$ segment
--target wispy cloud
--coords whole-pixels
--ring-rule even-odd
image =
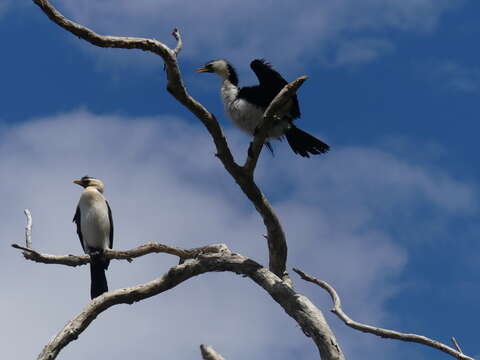
[[[22,208],[31,207],[34,217],[34,244],[37,249],[51,253],[81,253],[71,219],[81,190],[71,183],[72,179],[87,174],[103,179],[106,185],[106,195],[113,209],[116,228],[115,248],[127,249],[148,241],[159,241],[183,247],[192,247],[210,243],[225,242],[233,249],[266,264],[266,248],[261,220],[213,156],[213,147],[204,130],[173,117],[127,118],[94,115],[86,111],[77,111],[9,127],[0,134],[0,172],[2,176],[0,219],[0,237],[5,240],[0,258],[6,272],[2,284],[8,291],[0,300],[4,325],[10,335],[1,339],[4,356],[10,358],[32,358],[49,338],[88,302],[88,268],[73,269],[29,263],[8,247],[10,242],[21,241],[24,223]],[[285,224],[290,250],[289,267],[298,266],[331,282],[340,291],[351,315],[369,322],[381,324],[391,320],[384,303],[396,289],[395,275],[402,273],[407,256],[395,233],[379,226],[393,208],[400,214],[420,204],[426,208],[433,208],[446,215],[471,208],[474,189],[444,173],[433,173],[380,150],[361,148],[338,149],[322,159],[300,159],[281,147],[274,159],[267,152],[262,156],[258,178],[267,193],[275,199],[274,204]],[[153,299],[128,307],[117,307],[100,316],[80,338],[65,350],[64,357],[75,360],[106,352],[113,358],[137,357],[152,358],[158,355],[160,342],[163,356],[184,359],[198,357],[198,343],[212,343],[229,358],[261,359],[267,354],[278,359],[307,359],[318,356],[313,345],[294,324],[263,292],[247,280],[228,274],[208,274]],[[130,263],[113,262],[107,274],[112,288],[119,288],[150,280],[175,265],[175,258],[156,254]],[[391,351],[392,344],[351,331],[332,318],[332,323],[347,353],[363,358]],[[331,305],[320,290],[298,282],[297,286],[325,309]],[[241,134],[228,132],[236,153],[244,152],[246,144]],[[426,216],[414,220],[420,224],[430,221]]]
[[[276,64],[302,63],[309,60],[328,61],[339,57],[342,64],[361,63],[371,60],[386,50],[388,41],[384,39],[385,30],[429,32],[435,28],[442,14],[451,7],[458,5],[458,0],[380,0],[304,1],[300,4],[289,1],[261,1],[245,0],[240,3],[232,0],[221,1],[211,0],[194,3],[186,0],[174,1],[144,1],[110,0],[93,2],[70,0],[62,0],[58,2],[69,16],[104,33],[119,35],[152,36],[168,42],[170,30],[177,26],[183,31],[185,43],[183,56],[207,59],[225,57],[235,62],[246,62],[255,57],[266,57],[275,60]]]
[[[11,1],[9,0],[1,0],[0,3],[0,18],[6,13],[11,4]]]
[[[440,83],[445,88],[459,92],[470,93],[478,93],[480,90],[480,68],[476,67],[470,67],[451,60],[448,60],[435,64],[432,70],[430,71],[431,77],[436,83]]]
[[[366,38],[364,39],[360,39],[341,42],[338,46],[336,57],[333,62],[336,65],[351,65],[367,63],[372,61],[385,54],[392,52],[394,47],[393,44],[386,40],[382,39],[370,39]]]

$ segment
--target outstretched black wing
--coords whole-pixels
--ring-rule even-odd
[[[251,62],[250,66],[258,78],[261,89],[266,92],[271,99],[270,102],[277,95],[284,86],[288,84],[288,83],[277,71],[272,68],[272,66],[263,59],[256,59]],[[293,102],[291,111],[291,115],[294,119],[300,117],[300,113],[298,101],[296,94],[292,98]]]
[[[78,236],[83,250],[86,252],[83,241],[83,238],[81,230],[81,215],[79,206],[77,206],[75,214],[73,220],[74,223],[76,223],[77,231]]]
[[[251,62],[250,66],[256,75],[258,79],[261,86],[267,87],[276,90],[277,94],[287,83],[287,82],[277,71],[272,68],[272,66],[263,59],[256,59]]]
[[[108,210],[108,214],[110,226],[109,241],[109,248],[112,249],[113,249],[113,245],[114,229],[113,221],[112,216],[112,212],[108,202],[107,200],[106,203]]]

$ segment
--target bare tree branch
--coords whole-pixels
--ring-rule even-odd
[[[150,242],[132,249],[123,251],[119,250],[104,249],[105,258],[110,259],[133,261],[131,260],[135,258],[154,253],[164,253],[177,256],[183,260],[194,258],[201,254],[221,252],[228,248],[223,244],[214,244],[191,249],[183,249],[176,247],[154,242]],[[73,267],[83,265],[90,263],[90,255],[58,255],[44,254],[32,249],[15,244],[12,244],[12,247],[22,250],[25,258],[39,263],[64,265]]]
[[[200,346],[201,352],[203,359],[204,360],[226,360],[217,352],[216,352],[214,348],[208,345],[204,344],[203,344],[201,345]]]
[[[364,324],[353,320],[344,313],[342,309],[341,300],[334,288],[326,282],[311,276],[298,269],[292,269],[304,280],[316,284],[324,289],[328,292],[332,299],[334,307],[330,310],[335,314],[348,326],[366,333],[370,333],[385,338],[389,338],[409,342],[413,342],[425,345],[437,349],[450,355],[458,359],[465,360],[475,360],[474,358],[464,355],[459,349],[458,351],[444,344],[421,335],[414,334],[402,333],[395,331],[376,327]]]
[[[33,0],[51,20],[64,29],[96,46],[103,47],[131,49],[138,49],[151,52],[161,56],[165,63],[167,74],[167,90],[183,105],[187,108],[204,124],[211,136],[216,147],[216,155],[239,186],[252,203],[262,218],[267,230],[267,234],[269,254],[269,267],[276,275],[288,280],[288,274],[286,274],[287,245],[284,232],[276,214],[267,199],[255,183],[252,176],[241,166],[236,163],[226,141],[225,137],[214,115],[209,112],[205,107],[189,95],[183,82],[176,58],[176,50],[172,50],[164,44],[154,39],[131,37],[103,36],[98,34],[90,29],[72,21],[66,18],[52,6],[48,0]],[[178,31],[177,49],[181,48],[181,39]]]
[[[38,357],[38,360],[53,360],[64,347],[77,338],[100,313],[117,304],[131,304],[164,292],[193,277],[207,272],[230,271],[248,277],[268,292],[275,301],[280,304],[288,315],[295,319],[307,336],[311,337],[317,346],[322,360],[345,360],[334,336],[324,318],[320,310],[305,297],[297,293],[272,272],[250,259],[226,250],[221,253],[203,254],[196,259],[171,268],[168,272],[156,279],[147,283],[127,288],[110,291],[90,301],[83,311],[70,321],[49,342]]]
[[[227,246],[223,244],[214,244],[191,249],[184,249],[155,242],[150,242],[132,249],[124,251],[120,250],[104,249],[105,258],[109,259],[126,260],[130,262],[135,258],[154,253],[164,253],[177,256],[182,260],[190,259],[194,258],[203,253],[213,253],[228,250]],[[26,247],[16,244],[10,245],[14,248],[22,250],[25,258],[39,263],[64,265],[73,267],[88,264],[91,259],[89,255],[59,255],[43,254],[37,251],[32,248],[32,217],[30,212],[27,208],[24,212],[27,217],[27,222],[25,231]]]

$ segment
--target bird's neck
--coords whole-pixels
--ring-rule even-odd
[[[238,93],[239,90],[237,86],[233,84],[232,83],[229,79],[223,79],[222,83],[221,90],[222,99],[225,105],[231,104],[237,97]]]
[[[84,189],[84,193],[95,194],[102,194],[103,196],[103,188],[100,188],[96,186],[89,186]]]

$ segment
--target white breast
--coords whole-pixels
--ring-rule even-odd
[[[94,189],[86,189],[82,194],[79,203],[81,218],[81,229],[83,241],[86,249],[89,247],[99,249],[105,249],[109,247],[110,223],[108,213],[108,208],[105,199],[101,193]]]
[[[225,112],[230,119],[237,127],[251,136],[253,136],[256,129],[263,119],[264,109],[254,105],[242,99],[237,99],[239,89],[227,80],[225,80],[222,85],[221,92],[222,100],[224,104]],[[269,138],[266,140],[276,139],[282,136],[290,125],[288,121],[284,120],[278,120],[269,132]]]

